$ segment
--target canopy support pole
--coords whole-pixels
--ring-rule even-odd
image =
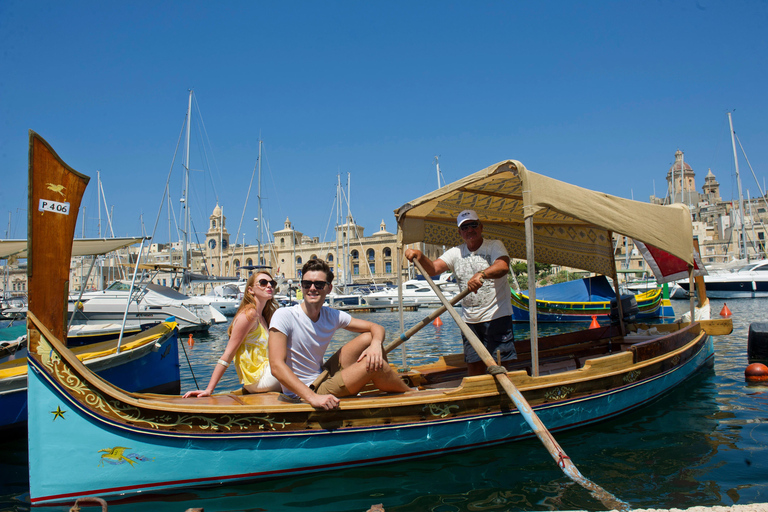
[[[402,241],[402,232],[398,223],[398,242],[396,250],[397,275],[398,298],[400,330],[401,333],[405,331],[404,323],[403,300],[403,291],[402,287],[403,283],[402,274],[404,253]],[[407,352],[404,344],[401,348],[401,368],[405,371],[407,368]]]
[[[127,316],[132,300],[131,300],[134,289],[137,274],[143,252],[144,240],[142,240],[137,257],[137,259],[133,274],[130,291],[123,317],[117,345],[116,353],[120,353]],[[137,312],[138,310],[138,300],[137,302]]]
[[[529,311],[530,341],[531,351],[531,373],[532,377],[539,377],[539,362],[538,343],[537,320],[536,289],[535,279],[536,275],[535,267],[533,221],[533,216],[525,218],[526,255],[527,259],[528,287]]]
[[[91,262],[85,281],[81,281],[81,288],[76,303],[74,304],[72,314],[70,315],[69,322],[67,328],[67,333],[72,325],[75,316],[78,310],[77,305],[81,301],[84,291],[85,285],[88,281],[90,277],[91,273],[96,261],[96,255],[95,255]]]
[[[694,281],[694,267],[690,264],[688,268],[689,282],[689,295],[690,307],[691,323],[695,322],[695,304]]]

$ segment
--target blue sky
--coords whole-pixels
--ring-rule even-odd
[[[338,173],[351,173],[351,209],[357,221],[371,235],[383,219],[394,233],[393,209],[436,188],[435,156],[448,183],[506,158],[521,160],[530,170],[593,189],[646,202],[651,194],[665,195],[667,173],[678,147],[695,170],[699,189],[709,167],[718,176],[723,198],[738,198],[726,113],[732,110],[736,131],[762,186],[768,164],[766,79],[768,71],[768,3],[760,1],[411,2],[238,2],[0,1],[0,237],[22,238],[25,233],[28,129],[38,131],[70,166],[93,178],[82,204],[86,207],[85,236],[97,236],[96,174],[99,170],[117,236],[134,235],[152,231],[186,112],[189,88],[193,88],[205,128],[208,165],[204,165],[195,141],[191,148],[193,171],[190,203],[195,229],[203,233],[218,198],[233,240],[243,215],[246,244],[256,243],[256,183],[243,213],[249,183],[263,139],[262,188],[263,215],[274,232],[289,217],[299,232],[328,239]],[[171,202],[178,209],[182,176],[180,153],[170,175]],[[760,193],[743,157],[739,162],[745,196]],[[167,210],[162,209],[156,241],[169,240]],[[199,120],[193,119],[193,140],[200,140]]]

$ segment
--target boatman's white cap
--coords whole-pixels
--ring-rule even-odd
[[[463,210],[457,217],[457,225],[460,226],[467,221],[479,221],[479,217],[474,210]]]

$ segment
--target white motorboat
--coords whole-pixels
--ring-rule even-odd
[[[711,273],[703,277],[708,297],[718,299],[745,298],[768,297],[768,258],[749,263],[730,271],[726,270]],[[689,289],[688,279],[677,281],[682,289],[686,291]]]
[[[189,297],[170,288],[152,283],[148,283],[136,288],[131,294],[131,282],[119,280],[113,283],[105,290],[84,293],[79,299],[75,296],[70,297],[68,308],[70,315],[73,315],[72,325],[94,322],[121,322],[129,302],[127,320],[133,322],[162,322],[174,316],[181,332],[207,331],[213,324],[227,322],[226,317],[215,309],[207,302],[197,297]]]
[[[216,286],[207,294],[198,296],[201,300],[206,301],[209,305],[222,314],[230,317],[235,315],[242,299],[244,291],[245,282],[231,282]],[[241,290],[241,284],[243,285]]]
[[[440,300],[425,281],[420,279],[412,279],[403,283],[403,304],[408,306],[431,307],[440,307],[442,304]],[[398,287],[392,287],[384,290],[371,293],[365,296],[365,301],[372,306],[381,306],[398,305]],[[450,300],[457,292],[455,291],[455,284],[446,279],[442,278],[434,281],[441,289],[446,297]]]

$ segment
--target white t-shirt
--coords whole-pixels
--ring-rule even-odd
[[[291,307],[279,308],[272,317],[270,323],[270,329],[274,328],[287,336],[288,359],[287,364],[300,380],[309,387],[322,371],[323,358],[327,348],[337,330],[348,326],[352,318],[348,313],[327,307],[322,307],[320,316],[317,322],[312,321],[299,304]],[[288,394],[293,395],[290,391],[283,387],[283,391]]]
[[[487,279],[477,293],[469,293],[462,301],[462,316],[467,323],[474,323],[487,322],[491,320],[512,314],[511,295],[509,286],[506,277],[495,279]],[[500,241],[484,239],[482,244],[475,252],[469,251],[466,244],[448,250],[438,258],[443,260],[454,273],[461,289],[466,289],[467,283],[474,274],[486,269],[501,257],[508,256],[507,250]]]

